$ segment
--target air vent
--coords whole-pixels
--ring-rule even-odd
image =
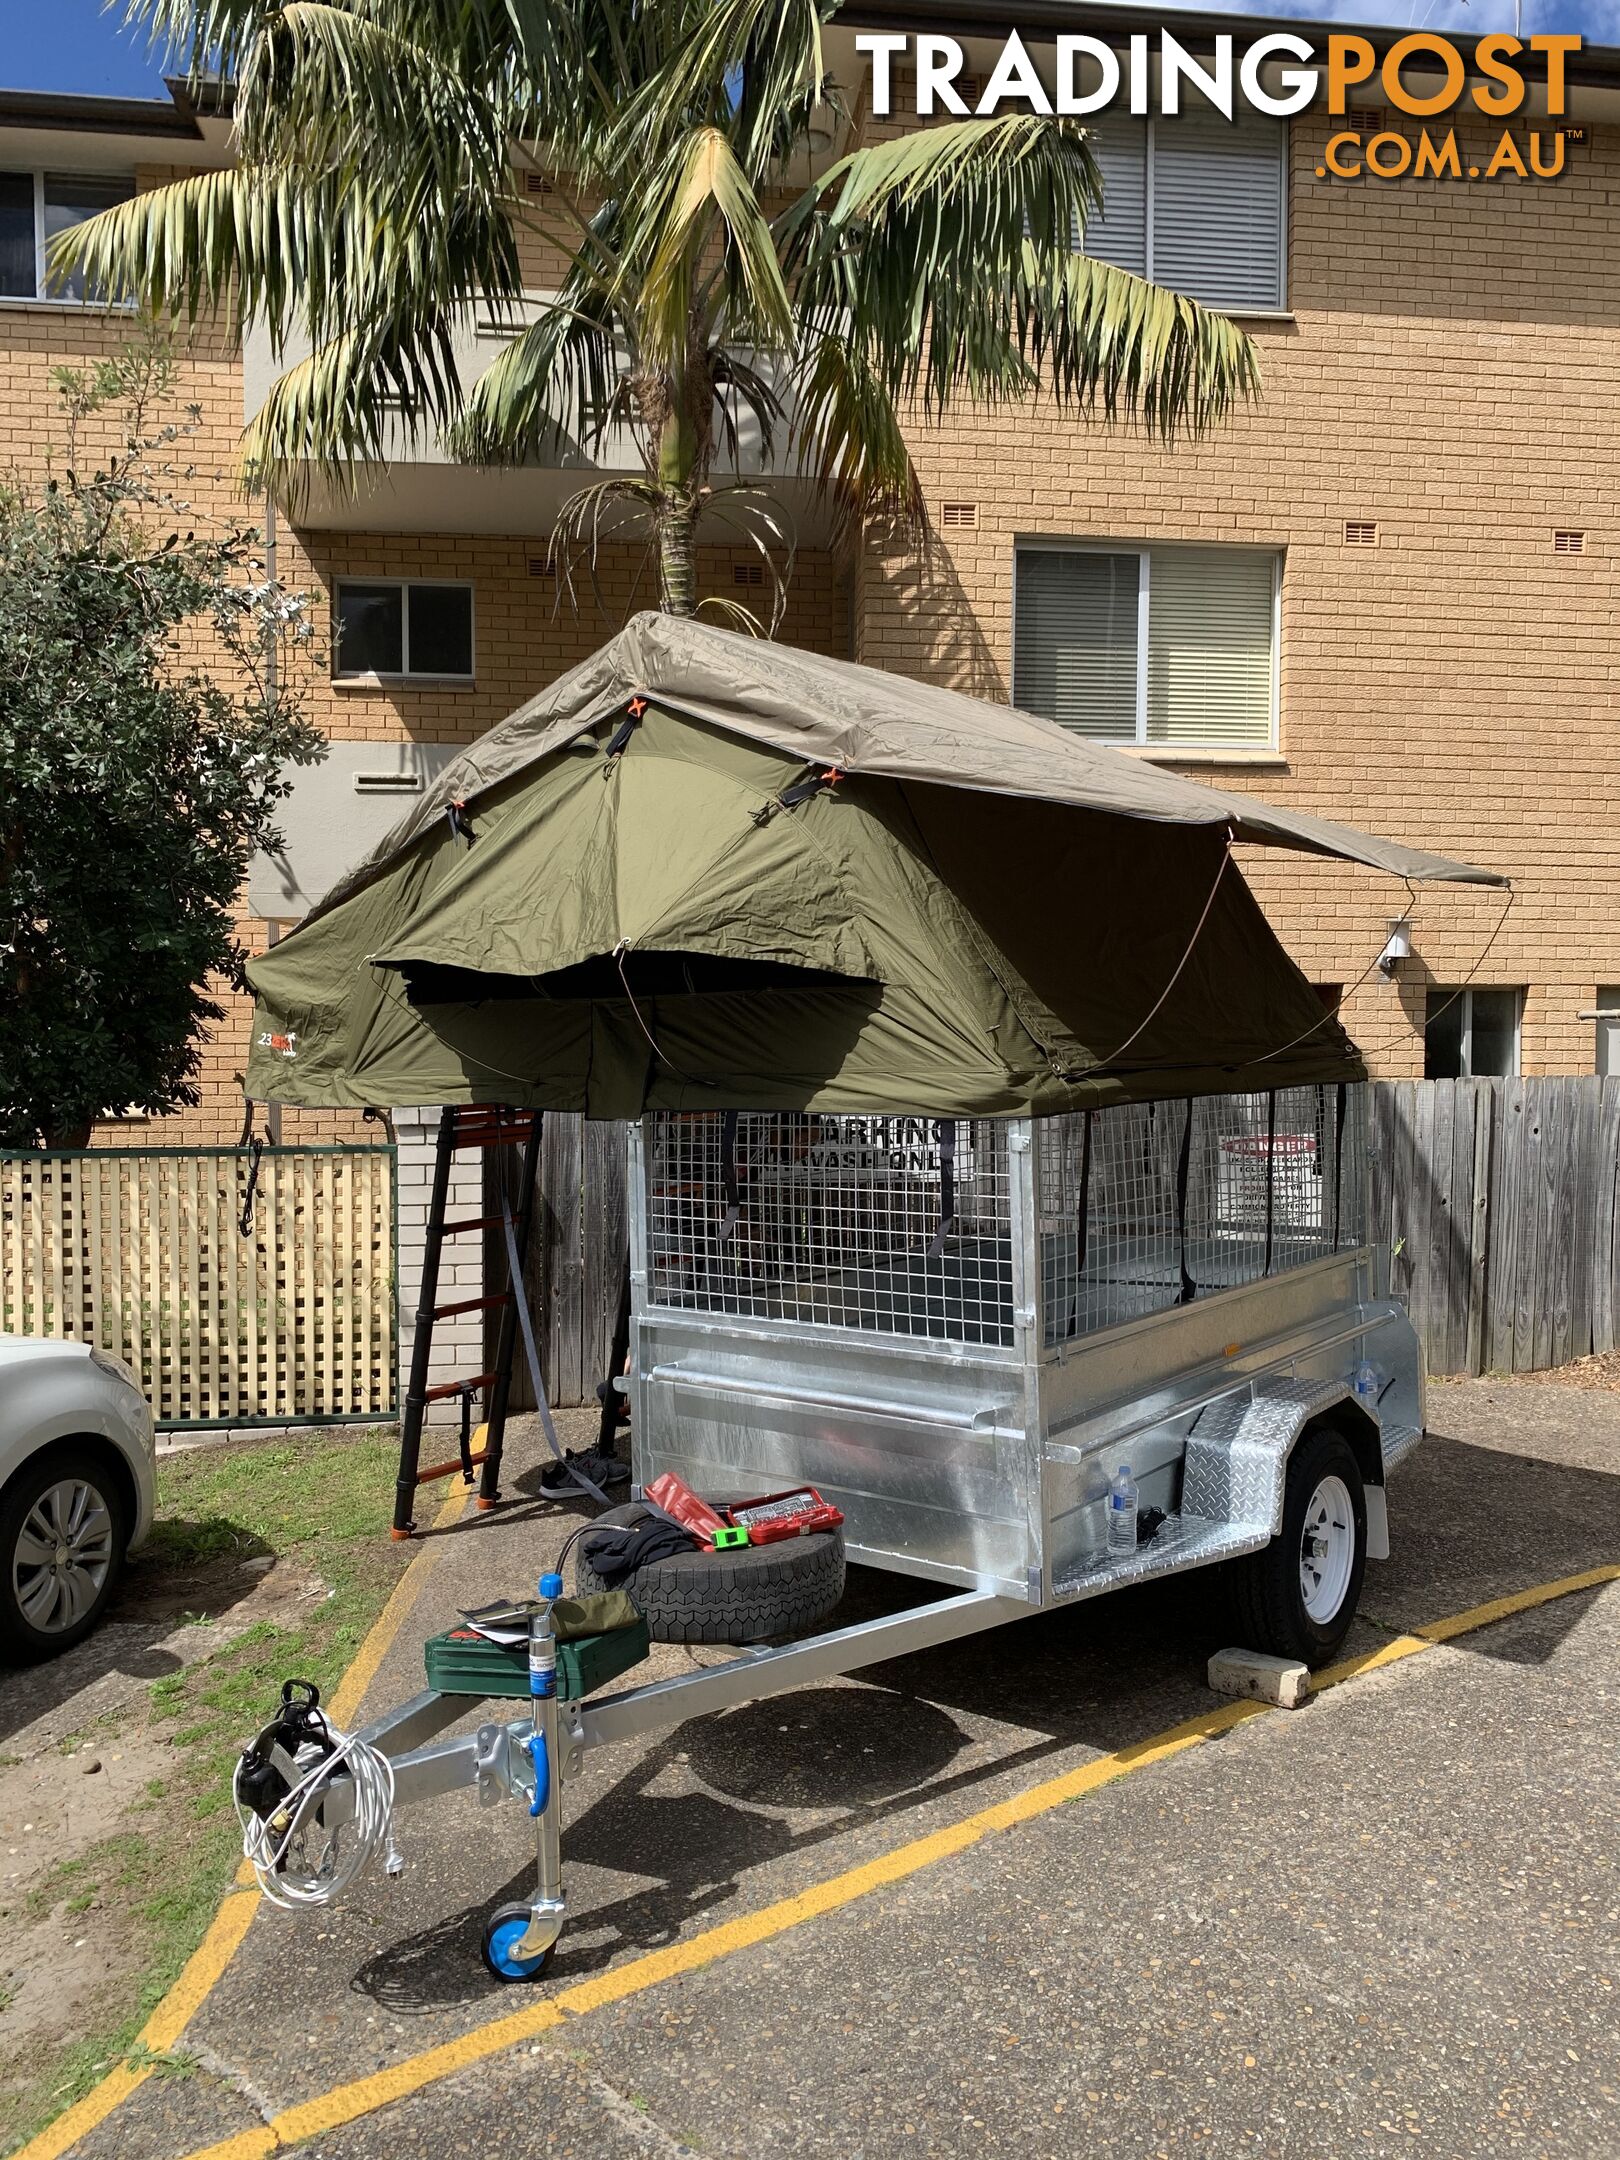
[[[1345,546],[1374,547],[1378,542],[1378,526],[1376,521],[1362,520],[1346,520],[1344,526],[1343,537]]]
[[[354,791],[361,794],[421,793],[423,789],[423,778],[421,774],[401,771],[358,771],[353,776]]]
[[[1367,106],[1350,106],[1344,116],[1344,127],[1364,135],[1382,132],[1385,126],[1385,115],[1383,107]]]
[[[549,196],[554,192],[552,182],[541,172],[531,170],[524,173],[524,192],[531,197]]]
[[[1571,556],[1584,554],[1586,535],[1584,530],[1566,529],[1555,531],[1553,537],[1553,550],[1555,554]]]
[[[552,579],[555,574],[553,566],[548,557],[531,555],[527,559],[527,573],[530,578],[543,579]]]
[[[915,68],[909,65],[894,65],[890,71],[890,116],[913,115],[917,112],[917,80]],[[975,111],[984,90],[984,78],[978,74],[960,73],[952,85],[971,113]],[[945,108],[943,99],[936,99],[936,115]]]
[[[761,587],[764,581],[763,565],[756,564],[739,564],[733,566],[733,582],[736,587]]]
[[[946,529],[977,529],[979,520],[977,502],[952,501],[942,503],[940,517],[941,526]]]

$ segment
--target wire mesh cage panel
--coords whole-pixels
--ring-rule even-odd
[[[1121,1106],[1041,1120],[1036,1128],[1044,1341],[1047,1345],[1279,1273],[1363,1241],[1366,1186],[1366,1087],[1312,1086]]]
[[[1014,1339],[1013,1205],[1009,1120],[767,1113],[664,1113],[645,1120],[647,1302],[654,1306],[1010,1348]],[[1366,1186],[1365,1088],[1312,1086],[1122,1106],[1037,1120],[1033,1125],[1041,1342],[1046,1346],[1278,1273],[1362,1241]]]
[[[1013,1344],[1011,1216],[1007,1120],[782,1113],[663,1113],[644,1121],[648,1303],[659,1306],[869,1330],[968,1345]]]

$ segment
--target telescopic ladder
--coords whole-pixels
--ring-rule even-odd
[[[480,1467],[478,1507],[486,1510],[496,1505],[513,1361],[518,1332],[516,1298],[525,1294],[523,1277],[533,1213],[542,1130],[542,1113],[490,1105],[444,1108],[439,1127],[409,1379],[404,1406],[392,1536],[400,1540],[412,1536],[415,1493],[421,1485],[459,1472],[470,1488],[475,1465]],[[521,1146],[522,1152],[517,1189],[497,1212],[446,1221],[453,1158],[459,1151]],[[494,1230],[503,1233],[507,1287],[495,1293],[439,1304],[438,1289],[444,1240]],[[492,1370],[429,1385],[435,1323],[464,1314],[499,1310],[500,1321]],[[420,1459],[424,1425],[430,1404],[454,1397],[461,1399],[459,1455],[423,1468]],[[479,1392],[486,1397],[480,1445],[475,1446],[471,1404]]]

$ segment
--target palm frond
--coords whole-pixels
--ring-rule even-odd
[[[389,333],[377,338],[359,330],[344,332],[280,374],[244,434],[241,449],[243,482],[253,488],[269,486],[296,506],[316,477],[353,488],[363,467],[383,464],[398,445],[426,427],[447,428],[461,406],[453,338],[448,320],[408,338]]]
[[[545,305],[539,318],[514,339],[469,389],[465,410],[450,439],[456,454],[479,463],[517,462],[572,434],[588,449],[595,449],[607,425],[623,415],[623,385],[612,310],[604,296],[583,291],[571,279],[567,304]]]
[[[784,115],[806,115],[828,83],[823,27],[835,12],[839,0],[721,0],[702,9],[658,69],[650,73],[626,111],[626,125],[648,141],[667,142],[701,120],[726,127],[741,166],[756,186],[783,152]]]
[[[679,360],[686,355],[692,332],[691,317],[704,246],[718,227],[725,298],[723,319],[726,337],[735,342],[787,343],[793,335],[793,314],[770,225],[724,133],[715,126],[696,128],[650,188],[627,240],[627,260],[646,262],[638,293],[646,349],[658,359]]]
[[[795,397],[788,447],[813,474],[823,492],[855,514],[885,517],[917,529],[927,523],[923,496],[892,396],[879,373],[870,365],[866,353],[846,337],[824,335],[814,340],[795,377]]]
[[[1253,348],[1240,330],[1191,301],[1076,253],[1070,244],[1100,200],[1100,178],[1084,131],[1072,122],[1033,114],[952,123],[854,151],[801,196],[782,220],[784,251],[798,311],[825,338],[846,338],[890,395],[938,413],[960,395],[995,404],[1041,388],[1109,417],[1136,417],[1158,433],[1205,426],[1258,384]]]

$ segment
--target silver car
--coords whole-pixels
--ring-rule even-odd
[[[142,1542],[151,1526],[155,1484],[153,1419],[133,1373],[121,1360],[80,1342],[0,1335],[0,1657],[15,1663],[56,1655],[84,1637],[102,1617],[128,1553]]]

